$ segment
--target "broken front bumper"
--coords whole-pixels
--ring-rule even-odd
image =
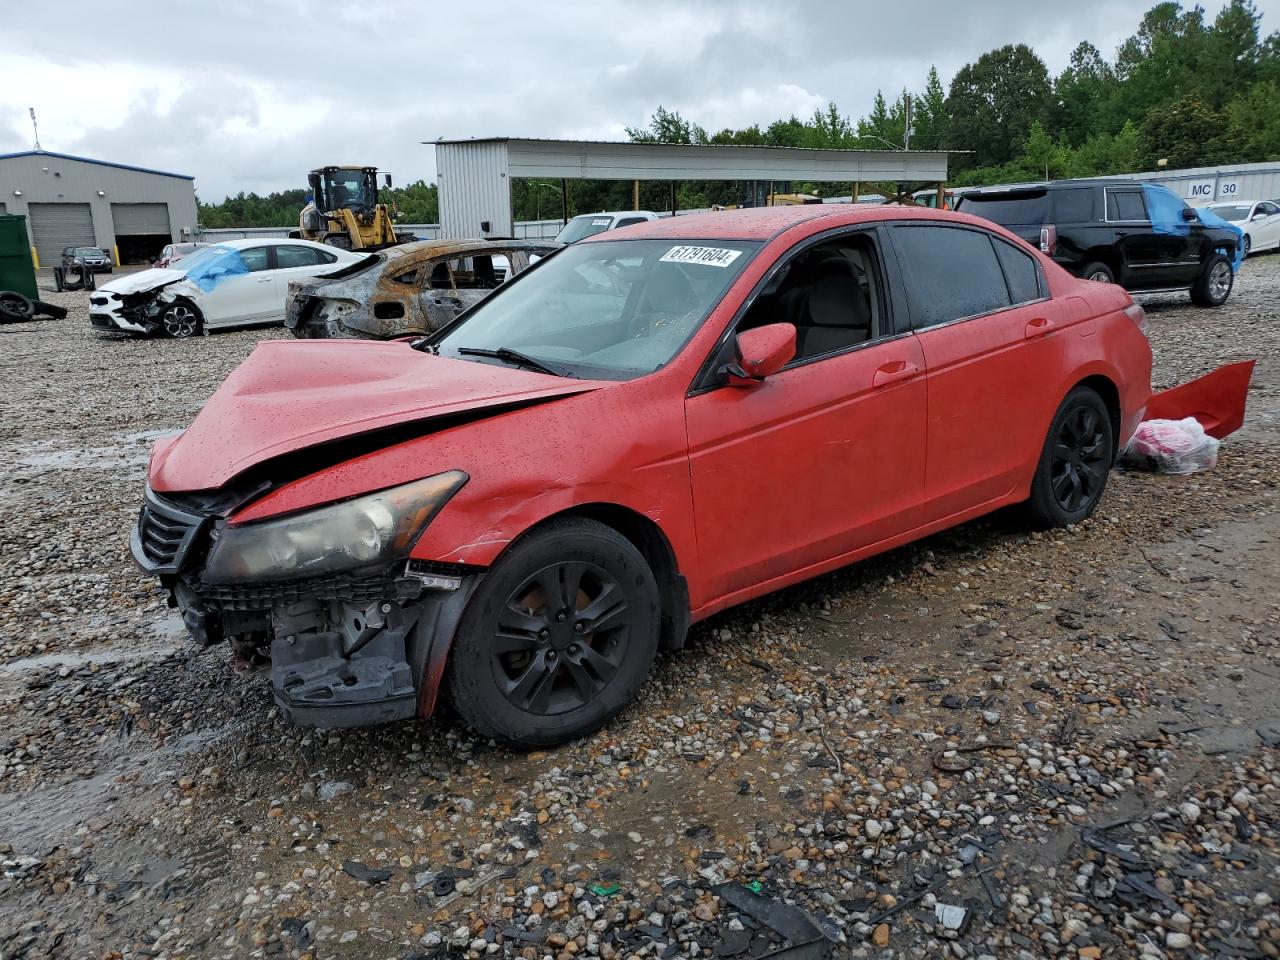
[[[140,568],[159,577],[194,641],[205,647],[229,640],[240,650],[270,655],[274,698],[283,715],[298,725],[331,728],[361,726],[431,714],[447,654],[465,605],[480,577],[478,569],[410,561],[375,576],[331,576],[248,584],[206,584],[199,576],[218,517],[168,501],[149,490],[131,537],[131,551]]]

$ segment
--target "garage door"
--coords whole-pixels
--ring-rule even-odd
[[[170,225],[167,203],[112,203],[111,208],[116,237],[123,235],[170,235]]]
[[[42,268],[59,264],[62,248],[69,246],[92,246],[96,243],[89,204],[69,203],[30,203],[29,208],[29,223]]]

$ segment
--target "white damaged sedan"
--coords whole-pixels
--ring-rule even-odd
[[[227,241],[203,247],[167,268],[154,268],[119,277],[90,294],[90,325],[105,332],[151,335],[156,333],[182,339],[210,330],[242,325],[283,322],[289,281],[332,274],[369,257],[367,253],[356,253],[304,240],[260,238]]]

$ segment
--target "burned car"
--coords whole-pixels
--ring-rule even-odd
[[[297,282],[290,284],[285,324],[299,338],[354,338],[384,340],[438,330],[505,282],[560,247],[555,242],[511,240],[431,240],[398,245],[368,256],[361,262],[317,282]]]
[[[230,642],[242,657],[269,658],[276,704],[295,723],[333,728],[430,715],[443,691],[464,720],[482,735],[525,747],[555,744],[599,729],[639,694],[661,646],[682,647],[689,624],[751,599],[1017,503],[1041,526],[1080,523],[1097,509],[1115,456],[1140,423],[1151,398],[1151,354],[1143,311],[1120,286],[1081,281],[1004,229],[973,217],[920,207],[808,205],[678,217],[598,235],[567,247],[499,288],[457,320],[422,338],[262,343],[208,400],[184,433],[157,441],[131,549],[139,565],[159,577],[197,643]]]

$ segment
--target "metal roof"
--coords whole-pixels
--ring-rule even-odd
[[[611,146],[634,148],[705,148],[735,150],[763,150],[842,153],[930,155],[945,154],[965,154],[973,152],[968,150],[888,150],[869,148],[838,148],[800,147],[766,144],[689,143],[640,141],[615,141],[563,138],[499,137],[474,137],[470,138],[442,138],[432,141],[420,141],[425,145],[490,144],[499,143],[534,144],[578,144],[590,147]]]
[[[194,180],[194,176],[161,171],[137,166],[48,151],[42,151],[31,150],[4,154],[0,154],[0,160],[33,156],[50,157],[133,171],[142,173],[188,180]]]

